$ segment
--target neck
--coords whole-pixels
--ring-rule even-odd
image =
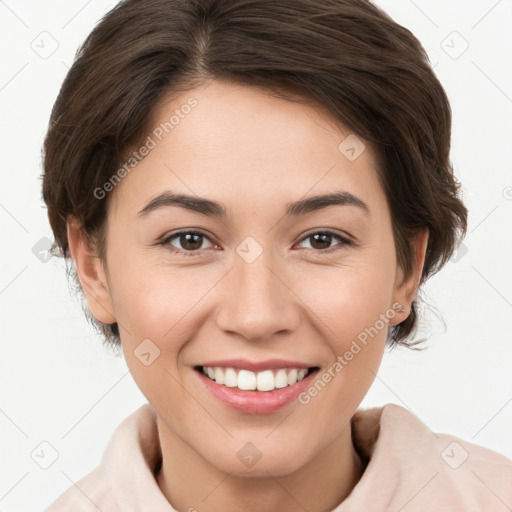
[[[162,463],[156,476],[157,482],[163,494],[174,508],[179,511],[224,512],[228,510],[243,510],[249,512],[280,512],[284,509],[288,512],[331,512],[348,496],[363,474],[365,467],[353,445],[351,435],[350,422],[334,441],[304,465],[291,473],[277,477],[267,472],[267,476],[250,477],[238,476],[222,471],[204,459],[190,446],[172,432],[158,415],[158,429],[162,453]]]

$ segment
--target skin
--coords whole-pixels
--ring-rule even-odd
[[[207,392],[193,367],[207,360],[242,358],[254,361],[276,358],[307,362],[324,372],[351,347],[352,341],[398,301],[405,309],[387,322],[390,326],[405,320],[417,291],[429,233],[422,230],[412,241],[416,256],[416,271],[406,280],[397,262],[389,207],[377,176],[375,148],[365,140],[366,150],[352,162],[337,147],[352,132],[334,119],[324,108],[279,99],[253,87],[215,81],[160,104],[152,119],[156,127],[193,96],[199,103],[117,186],[109,199],[106,263],[96,257],[95,248],[87,246],[78,224],[70,219],[68,233],[71,253],[92,314],[103,323],[119,322],[125,359],[138,386],[156,411],[163,462],[156,479],[166,498],[177,510],[226,511],[330,511],[348,496],[365,469],[352,444],[350,420],[372,384],[384,352],[387,328],[382,329],[306,406],[296,401],[273,414],[249,415],[234,411]],[[137,215],[151,199],[165,190],[207,198],[225,204],[227,217],[221,220],[174,206],[163,207],[143,217]],[[285,217],[285,207],[289,202],[339,190],[348,191],[368,204],[369,213],[354,205],[335,205],[302,215]],[[146,367],[133,352],[143,339],[149,339],[160,349],[160,356]],[[235,250],[250,235],[264,251],[249,264]],[[236,453],[249,441],[263,454],[251,469],[242,464]],[[167,237],[187,228],[204,232],[192,249],[179,237]],[[350,246],[335,237],[323,243],[311,237],[327,228],[356,242]],[[175,253],[172,248],[196,253],[192,256]],[[167,238],[167,245],[157,244]]]

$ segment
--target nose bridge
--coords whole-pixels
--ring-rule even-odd
[[[261,340],[281,331],[290,331],[296,328],[299,316],[292,294],[285,284],[286,278],[280,275],[279,267],[269,251],[262,251],[255,259],[245,257],[243,252],[235,257],[234,266],[225,283],[226,288],[222,298],[222,303],[217,319],[217,326],[225,331],[236,332],[250,340]],[[241,244],[237,251],[243,251],[245,245]]]

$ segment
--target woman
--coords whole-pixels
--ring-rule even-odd
[[[366,0],[125,0],[112,10],[87,38],[59,93],[45,143],[43,194],[56,240],[55,249],[73,263],[74,275],[86,299],[90,317],[110,345],[121,349],[134,379],[149,402],[126,419],[114,433],[99,467],[68,490],[47,510],[158,511],[264,511],[503,510],[512,507],[512,461],[497,453],[446,434],[434,434],[406,409],[392,404],[368,410],[357,410],[377,372],[386,346],[414,346],[418,288],[447,262],[467,228],[467,215],[449,159],[451,118],[449,102],[417,38]]]

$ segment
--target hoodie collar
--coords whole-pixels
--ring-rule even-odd
[[[348,497],[331,512],[379,512],[392,509],[419,512],[452,512],[456,510],[477,510],[476,505],[487,507],[492,503],[497,506],[501,500],[502,511],[504,502],[512,507],[512,461],[497,453],[446,434],[435,434],[414,415],[403,407],[389,403],[384,406],[357,410],[351,419],[353,445],[366,465],[364,473]],[[150,404],[145,404],[125,419],[113,433],[102,459],[106,480],[110,483],[114,500],[121,512],[139,512],[146,509],[155,512],[177,512],[169,503],[158,486],[156,476],[162,458],[155,411]],[[489,481],[491,486],[482,484]]]

